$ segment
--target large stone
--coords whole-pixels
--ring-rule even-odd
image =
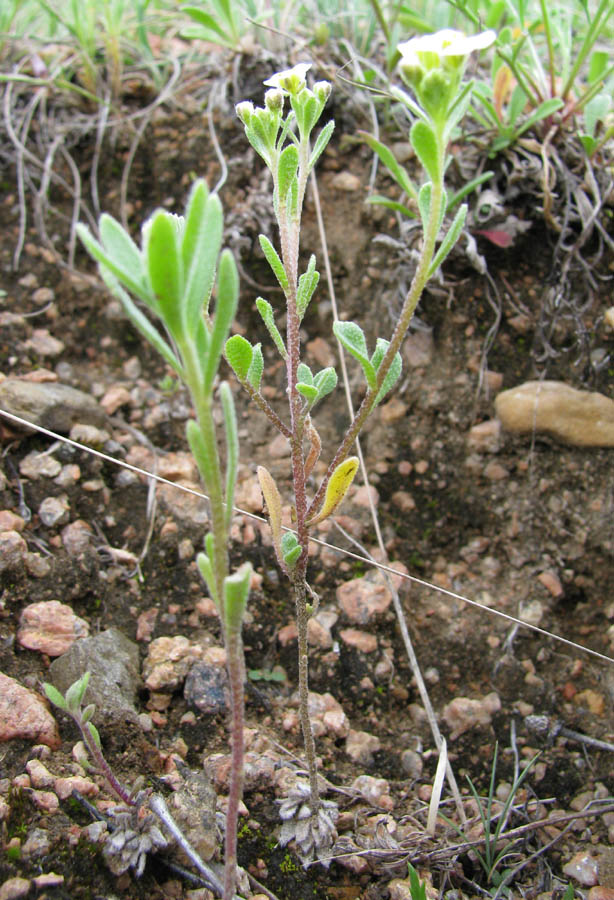
[[[45,744],[55,750],[62,744],[56,723],[42,698],[22,685],[14,679],[0,672],[0,742],[15,739],[20,739]]]
[[[136,721],[136,711],[134,705],[139,684],[139,648],[116,628],[111,628],[93,637],[82,639],[74,643],[70,650],[52,663],[49,670],[50,679],[56,688],[64,693],[71,684],[82,676],[85,671],[90,671],[90,678],[83,704],[95,703],[96,707],[95,722],[105,724],[127,720]]]
[[[45,653],[49,656],[57,657],[67,652],[76,640],[85,638],[89,632],[89,626],[87,622],[75,614],[71,607],[56,600],[36,602],[25,607],[21,615],[17,638],[21,646]]]
[[[564,443],[576,446],[614,447],[614,401],[602,394],[575,389],[562,382],[554,381],[530,381],[499,394],[495,401],[496,412],[505,430],[517,433],[546,433]]]
[[[58,383],[38,383],[9,378],[0,385],[0,408],[32,423],[67,435],[76,422],[102,426],[107,418],[104,412],[92,396],[69,386]]]

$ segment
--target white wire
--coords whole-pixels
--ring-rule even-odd
[[[484,605],[465,596],[409,574],[401,572],[393,567],[380,563],[349,550],[343,549],[320,539],[310,536],[309,540],[316,544],[386,572],[393,576],[402,578],[410,582],[429,589],[517,625],[600,659],[609,663],[614,663],[614,658],[522,620],[509,614]],[[205,500],[209,499],[207,495],[199,491],[153,473],[75,441],[36,424],[30,422],[10,412],[0,409],[0,415],[14,422],[39,432],[111,463],[193,495]],[[234,512],[266,524],[267,520],[263,517],[238,507],[233,507]],[[285,528],[288,532],[293,529]]]

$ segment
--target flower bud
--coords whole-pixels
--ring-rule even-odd
[[[321,105],[324,106],[328,99],[331,93],[331,84],[326,81],[318,81],[313,86],[313,92]]]
[[[235,111],[237,116],[246,128],[250,123],[254,110],[254,104],[250,101],[243,101],[235,106]]]
[[[268,110],[272,112],[277,112],[281,113],[283,111],[284,97],[283,91],[279,89],[271,89],[266,92],[264,98],[265,105]]]

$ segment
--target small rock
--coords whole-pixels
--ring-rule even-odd
[[[0,900],[17,900],[29,894],[31,882],[27,879],[19,877],[13,877],[5,881],[0,887]]]
[[[333,638],[330,629],[321,623],[317,617],[311,617],[308,621],[307,631],[308,635],[308,641],[311,646],[319,647],[323,649],[330,649],[333,645]]]
[[[39,759],[31,759],[26,764],[26,771],[30,777],[31,783],[34,788],[45,789],[49,789],[53,787],[55,777]]]
[[[443,717],[447,725],[451,729],[450,739],[454,740],[467,731],[477,726],[482,727],[490,724],[492,714],[501,709],[501,703],[498,695],[494,691],[481,699],[472,699],[465,697],[456,697],[443,708]]]
[[[157,494],[160,505],[169,512],[177,519],[184,522],[199,526],[208,524],[208,501],[201,496],[203,492],[202,485],[196,482],[176,482],[189,490],[178,490],[175,485],[163,484],[158,485]]]
[[[373,753],[381,750],[381,742],[375,735],[362,731],[356,731],[352,729],[349,732],[346,743],[345,750],[349,757],[356,763],[367,766],[373,764]]]
[[[518,433],[544,432],[564,443],[576,446],[614,447],[614,401],[602,394],[575,389],[560,381],[531,381],[498,394],[495,404],[497,415],[506,430]]]
[[[405,749],[401,755],[401,765],[404,771],[411,779],[416,780],[421,777],[423,770],[423,761],[421,755],[415,751],[410,749]]]
[[[483,471],[484,477],[491,481],[501,481],[506,479],[510,476],[508,471],[504,466],[494,461],[490,461],[485,467]]]
[[[614,888],[600,885],[589,888],[587,900],[614,900]]]
[[[53,749],[59,748],[61,741],[56,722],[41,698],[21,685],[15,680],[0,672],[0,741],[19,739],[45,744]]]
[[[53,527],[58,524],[61,524],[67,521],[69,514],[69,505],[67,495],[62,495],[59,497],[47,497],[40,504],[38,512],[42,523],[47,527]]]
[[[15,531],[21,533],[25,527],[25,520],[20,516],[10,510],[0,510],[0,532],[11,531]]]
[[[195,771],[189,770],[188,775],[178,789],[168,799],[169,809],[187,839],[205,861],[211,860],[218,845],[216,819],[216,793],[207,774],[204,770]]]
[[[192,644],[189,639],[183,636],[163,637],[153,640],[149,647],[147,656],[143,663],[143,677],[147,688],[152,691],[171,691],[178,687],[185,679],[189,670],[202,654],[200,646]]]
[[[74,643],[67,653],[52,662],[49,671],[50,679],[56,688],[64,693],[70,685],[80,678],[86,670],[90,670],[90,678],[84,700],[85,704],[94,703],[96,707],[96,723],[115,723],[126,720],[136,721],[136,713],[134,705],[139,684],[139,648],[117,629],[111,628],[92,637],[82,639]]]
[[[11,378],[0,384],[0,407],[30,422],[67,435],[75,422],[83,422],[102,426],[105,421],[105,414],[91,395],[59,383],[38,383]]]
[[[44,453],[40,453],[33,451],[21,460],[19,467],[21,474],[33,480],[43,477],[53,478],[57,476],[61,470],[61,464],[54,457]]]
[[[359,792],[362,798],[372,805],[380,807],[383,806],[389,809],[393,806],[388,780],[367,775],[360,775],[352,782],[351,787]]]
[[[434,344],[432,330],[421,329],[408,335],[405,340],[401,349],[401,354],[403,361],[407,367],[412,368],[425,367],[429,365],[432,360],[434,352]]]
[[[71,607],[58,601],[43,601],[26,606],[22,612],[17,637],[18,641],[22,646],[32,650],[37,650],[53,657],[59,656],[67,651],[75,641],[88,635],[89,631],[89,624],[83,619],[75,615]]]
[[[30,796],[38,808],[45,813],[49,814],[53,814],[59,810],[59,800],[56,794],[52,791],[32,790]]]
[[[574,694],[573,701],[575,705],[582,706],[589,710],[593,714],[599,716],[603,716],[605,712],[605,701],[603,695],[591,689],[588,689]]]
[[[22,565],[27,555],[27,545],[25,541],[17,531],[11,530],[0,532],[0,572],[19,569]]]
[[[392,601],[392,597],[381,577],[376,573],[370,574],[364,577],[353,579],[340,585],[336,591],[337,599],[342,609],[351,622],[365,625],[377,615],[386,611]]]
[[[49,356],[53,357],[61,354],[65,346],[63,342],[53,337],[47,329],[34,329],[31,336],[26,342],[25,346],[41,356]]]
[[[393,492],[391,499],[392,503],[402,512],[407,513],[411,512],[416,509],[416,504],[411,494],[407,491],[403,490]]]
[[[315,736],[319,737],[329,733],[338,738],[346,737],[349,732],[349,721],[339,702],[329,693],[319,694],[310,690],[308,700],[309,711]]]
[[[275,459],[280,459],[289,456],[291,452],[290,444],[286,437],[282,434],[278,434],[268,445],[267,452],[270,458]]]
[[[564,874],[575,879],[582,885],[589,886],[598,884],[598,859],[585,851],[580,851],[573,856],[569,862],[564,865],[562,870]]]
[[[186,678],[184,690],[184,697],[189,705],[195,707],[206,715],[215,715],[228,711],[228,676],[225,668],[220,666],[202,662],[196,662],[191,668]]]
[[[158,608],[153,607],[142,612],[137,619],[136,640],[139,641],[150,641],[153,633],[159,612]]]
[[[100,405],[109,416],[113,416],[123,405],[131,405],[132,399],[130,393],[127,388],[121,385],[115,385],[108,389],[100,401]]]
[[[386,403],[380,407],[380,419],[383,424],[390,425],[397,423],[405,418],[408,410],[408,405],[402,401],[400,397],[394,396]]]
[[[49,834],[47,830],[39,828],[34,828],[29,832],[25,842],[22,846],[21,851],[22,858],[31,859],[35,859],[39,857],[44,856],[49,852],[51,845]]]
[[[86,551],[89,546],[93,536],[93,532],[91,526],[83,520],[77,520],[68,524],[62,531],[61,536],[63,545],[69,556],[77,557]]]
[[[473,426],[470,430],[467,436],[467,442],[468,448],[471,452],[480,453],[495,453],[500,449],[501,443],[501,422],[497,419],[491,419]]]
[[[347,192],[355,192],[359,190],[361,186],[361,180],[350,172],[346,170],[338,173],[331,179],[331,186],[335,189]]]
[[[170,452],[159,458],[158,463],[158,474],[162,477],[172,481],[181,482],[196,482],[198,479],[198,469],[196,463],[192,454],[182,451]]]
[[[52,566],[48,558],[44,558],[40,554],[28,552],[25,557],[26,568],[29,574],[35,578],[41,578],[45,577],[50,573]]]
[[[378,645],[376,635],[357,629],[343,629],[340,633],[340,637],[345,644],[358,650],[361,652],[368,653],[374,652]]]
[[[108,432],[93,425],[84,423],[77,423],[71,428],[69,436],[73,441],[95,449],[99,449],[103,447],[108,440],[110,436]]]
[[[544,607],[540,600],[535,600],[522,602],[519,609],[518,616],[522,621],[534,626],[539,626],[543,618],[544,612]]]
[[[72,775],[74,776],[60,777],[56,778],[54,782],[54,790],[60,800],[64,801],[70,797],[75,789],[85,797],[96,797],[99,793],[99,789],[97,785],[88,778],[80,775]]]
[[[564,591],[560,580],[557,574],[551,571],[544,571],[538,575],[538,579],[543,586],[547,589],[552,596],[558,599],[563,596]]]
[[[48,888],[58,887],[64,883],[64,876],[60,874],[49,872],[34,877],[33,879],[37,892]]]

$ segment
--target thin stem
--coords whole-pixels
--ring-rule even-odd
[[[545,0],[540,0],[540,5],[542,13],[542,18],[548,49],[548,68],[550,80],[550,93],[553,98],[556,94],[556,84],[554,58],[554,50],[549,16],[547,6]]]
[[[231,700],[232,721],[231,742],[231,761],[230,780],[226,820],[225,847],[224,900],[232,900],[235,892],[237,859],[237,827],[240,801],[242,796],[244,775],[244,687],[245,672],[242,641],[240,629],[229,629],[226,638],[227,662]]]
[[[611,0],[602,0],[594,16],[591,21],[590,26],[577,56],[575,62],[563,87],[561,93],[562,98],[565,99],[573,87],[575,79],[588,54],[593,47],[603,23],[603,17],[610,15],[612,11]]]
[[[307,627],[309,618],[306,607],[306,588],[304,574],[293,579],[293,586],[297,621],[298,643],[299,695],[299,713],[308,768],[310,787],[310,805],[312,816],[316,816],[319,810],[320,802],[317,774],[317,763],[315,742],[311,725],[308,703],[308,670],[309,664]]]
[[[79,718],[74,718],[81,732],[84,742],[100,773],[104,776],[112,790],[116,794],[120,800],[128,806],[134,806],[135,802],[129,791],[119,782],[112,770],[106,761],[101,749],[94,739],[88,727],[87,723],[83,724]]]

